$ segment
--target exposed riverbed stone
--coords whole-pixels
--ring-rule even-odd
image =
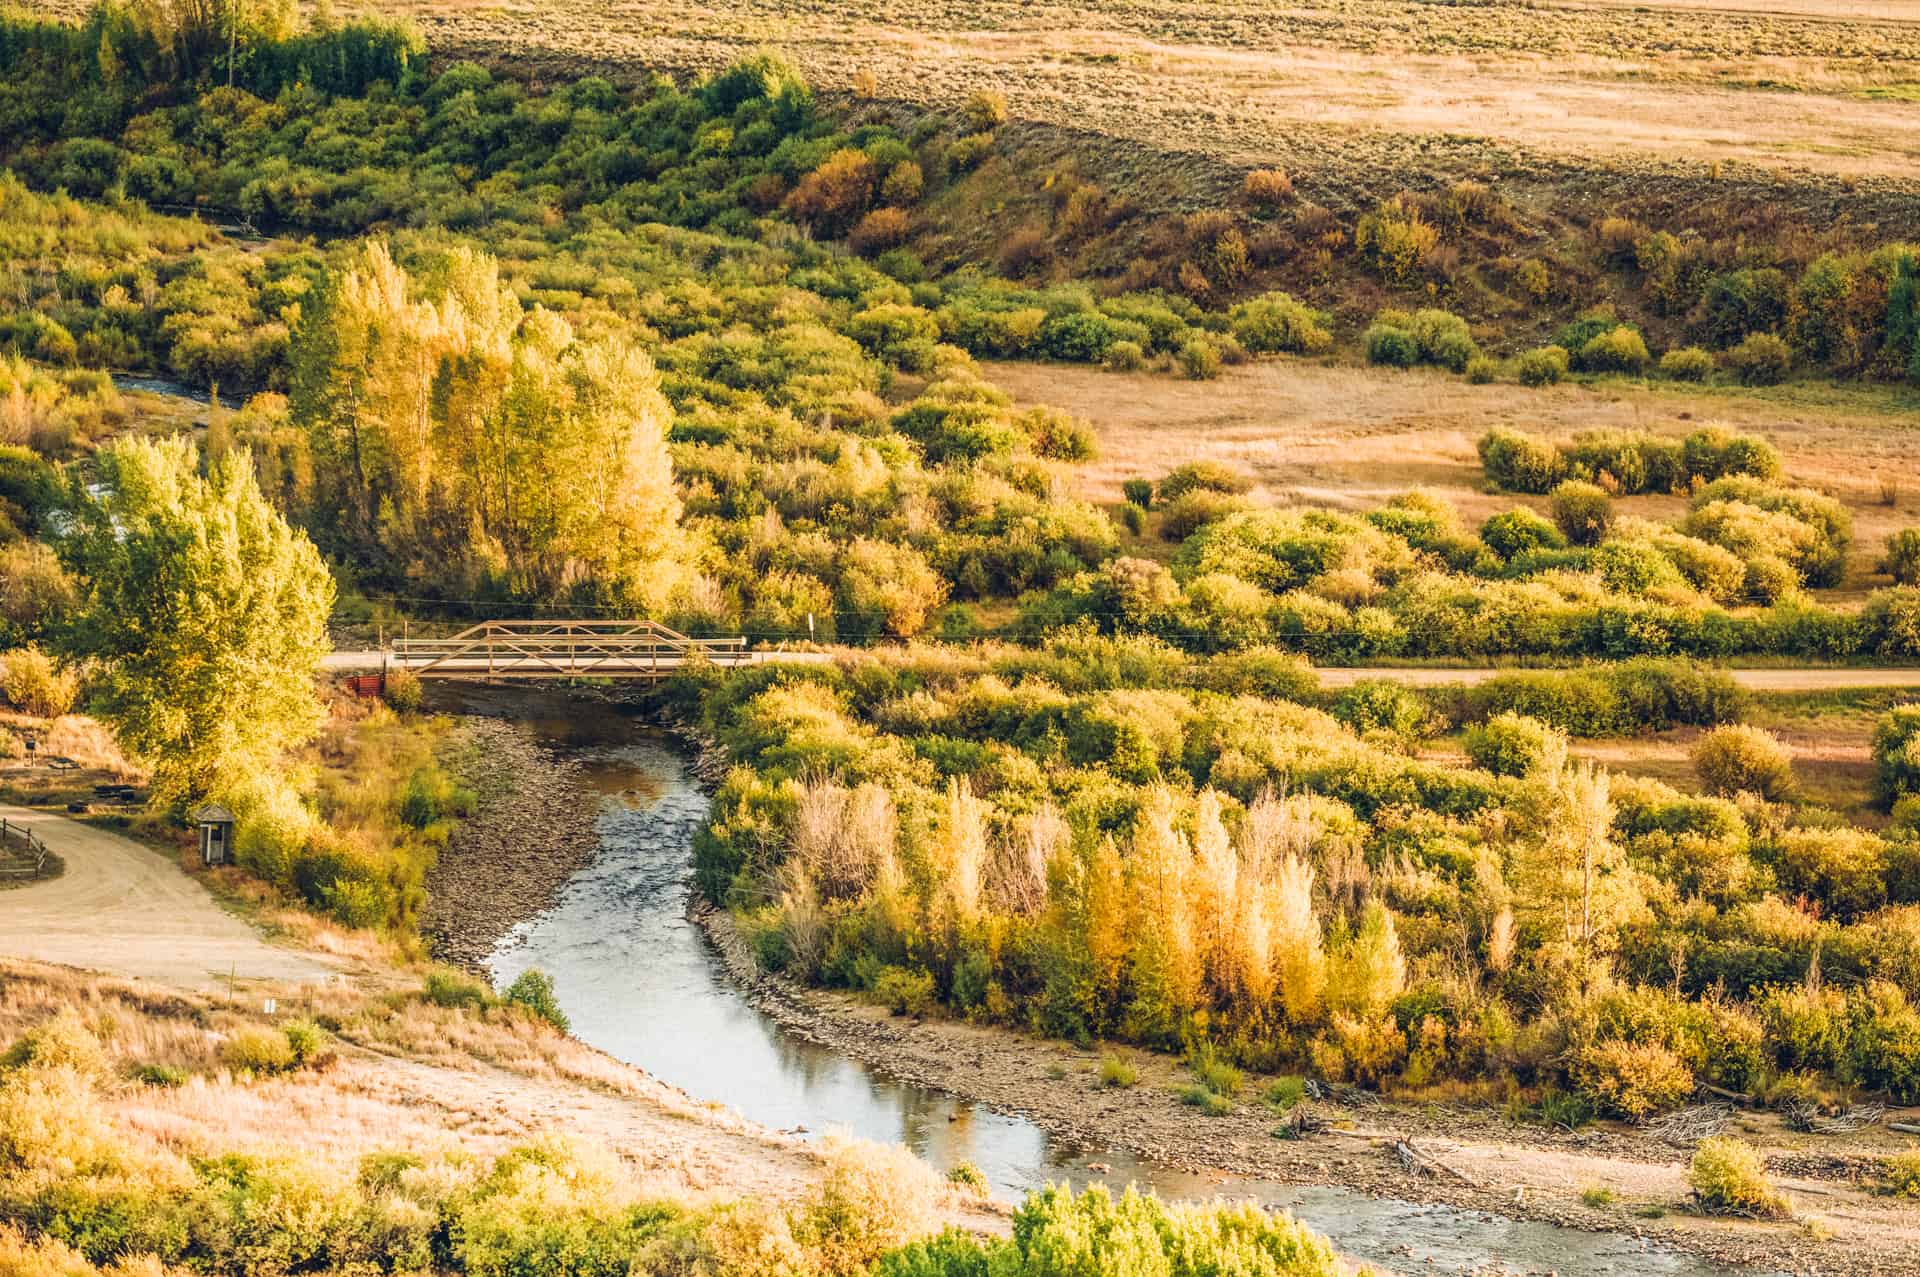
[[[595,855],[595,819],[599,800],[579,784],[576,764],[536,742],[526,728],[497,718],[464,718],[444,752],[443,764],[475,792],[478,806],[459,826],[427,878],[428,901],[422,927],[435,958],[478,971],[511,928],[550,907],[568,878]]]

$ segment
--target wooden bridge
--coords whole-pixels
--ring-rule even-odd
[[[694,639],[651,621],[558,620],[554,621],[489,621],[448,638],[395,640],[383,663],[386,669],[406,669],[423,678],[455,680],[528,680],[585,678],[652,679],[667,677],[693,666],[733,666],[755,664],[771,655],[747,651],[745,638]]]

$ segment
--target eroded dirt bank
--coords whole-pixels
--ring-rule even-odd
[[[1448,1206],[1590,1230],[1619,1231],[1752,1271],[1887,1275],[1920,1273],[1920,1211],[1871,1192],[1874,1158],[1903,1146],[1902,1138],[1883,1129],[1845,1137],[1795,1136],[1770,1115],[1736,1114],[1728,1128],[1766,1149],[1778,1182],[1797,1203],[1794,1223],[1707,1220],[1686,1213],[1685,1168],[1691,1151],[1629,1128],[1559,1132],[1509,1121],[1495,1108],[1371,1102],[1359,1095],[1312,1105],[1331,1128],[1301,1139],[1276,1138],[1279,1115],[1246,1097],[1229,1117],[1208,1118],[1181,1104],[1175,1092],[1187,1079],[1177,1060],[1129,1048],[1080,1049],[1003,1030],[948,1021],[898,1017],[844,995],[802,987],[759,970],[726,913],[698,904],[692,912],[751,1001],[790,1033],[837,1050],[895,1075],[1026,1119],[1063,1139],[1090,1147],[1114,1149],[1213,1177],[1228,1196],[1236,1178],[1337,1185],[1375,1196]],[[1096,1073],[1102,1053],[1121,1055],[1138,1070],[1140,1082],[1128,1089],[1102,1088]],[[1411,1170],[1395,1146],[1409,1142],[1421,1163]]]

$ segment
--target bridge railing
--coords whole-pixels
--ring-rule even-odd
[[[426,678],[488,678],[659,677],[698,664],[729,665],[751,663],[744,637],[695,639],[652,621],[489,621],[448,638],[395,640],[389,659],[391,667],[406,669]]]

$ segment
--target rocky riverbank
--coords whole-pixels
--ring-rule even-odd
[[[597,797],[580,786],[576,763],[537,742],[522,724],[474,715],[460,722],[442,763],[477,794],[475,813],[461,822],[427,878],[428,899],[421,928],[436,958],[477,971],[514,926],[550,908],[564,883],[595,855]]]
[[[1786,1224],[1710,1219],[1688,1213],[1685,1170],[1692,1151],[1628,1127],[1559,1131],[1510,1120],[1491,1105],[1391,1103],[1355,1090],[1309,1104],[1319,1129],[1290,1139],[1281,1116],[1258,1099],[1260,1080],[1252,1079],[1230,1115],[1210,1118],[1181,1103],[1177,1092],[1190,1078],[1176,1059],[1126,1047],[1085,1049],[970,1023],[894,1016],[846,995],[802,986],[760,970],[726,912],[698,903],[690,911],[751,1003],[791,1034],[856,1058],[895,1076],[1022,1117],[1073,1144],[1125,1153],[1210,1177],[1230,1196],[1235,1178],[1336,1185],[1381,1198],[1434,1204],[1588,1230],[1624,1233],[1747,1271],[1878,1275],[1920,1272],[1920,1212],[1874,1195],[1862,1176],[1875,1155],[1900,1146],[1885,1130],[1840,1140],[1794,1135],[1770,1115],[1739,1115],[1728,1128],[1766,1150],[1779,1183],[1797,1202],[1798,1220]],[[1099,1084],[1101,1056],[1116,1055],[1137,1071],[1138,1083],[1122,1089]]]

